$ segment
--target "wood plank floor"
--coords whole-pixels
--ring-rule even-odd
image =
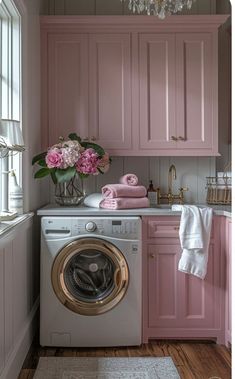
[[[63,357],[156,357],[171,356],[179,372],[181,379],[231,379],[231,355],[229,350],[225,347],[211,342],[179,341],[152,341],[140,347],[106,348],[43,348],[39,346],[38,342],[34,342],[26,358],[22,369],[18,379],[32,379],[35,372],[39,357],[52,357],[50,356]]]

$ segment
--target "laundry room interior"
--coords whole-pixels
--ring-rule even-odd
[[[232,7],[229,0],[0,0],[0,116],[0,379],[148,379],[228,379],[232,377],[232,173]]]

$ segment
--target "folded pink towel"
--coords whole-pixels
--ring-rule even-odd
[[[134,174],[127,174],[123,176],[122,176],[119,181],[122,185],[123,184],[131,186],[136,186],[138,183],[138,177]]]
[[[102,189],[102,194],[104,198],[108,198],[133,197],[137,198],[138,197],[145,197],[147,192],[145,187],[143,186],[132,186],[121,184],[107,184],[109,185],[105,185]]]
[[[100,203],[100,208],[111,209],[115,210],[118,209],[125,209],[148,208],[149,206],[149,202],[148,198],[144,197],[140,198],[126,198],[122,197],[124,198],[117,198],[113,199],[111,198],[107,198],[103,199]]]

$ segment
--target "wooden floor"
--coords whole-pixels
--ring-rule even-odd
[[[41,348],[37,342],[34,343],[27,356],[18,379],[31,379],[33,378],[39,357],[48,357],[53,356],[60,357],[156,357],[171,356],[179,372],[181,379],[231,379],[231,356],[230,351],[223,346],[213,343],[182,341],[153,341],[148,344],[140,347],[106,348],[45,348]]]

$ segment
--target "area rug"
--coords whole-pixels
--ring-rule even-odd
[[[181,379],[174,364],[170,357],[152,358],[83,358],[77,357],[73,358],[55,357],[50,357],[46,358],[40,358],[38,366],[33,379]]]

